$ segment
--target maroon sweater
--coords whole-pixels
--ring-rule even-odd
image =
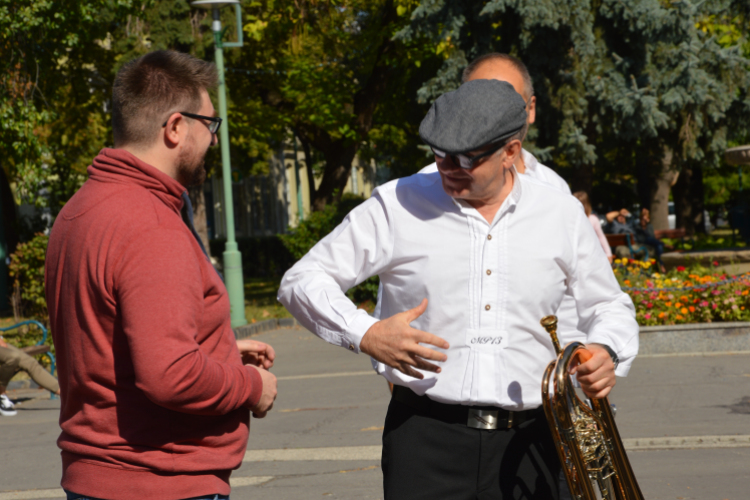
[[[246,447],[249,429],[249,409],[259,401],[263,383],[256,369],[242,364],[230,323],[230,306],[225,286],[180,216],[182,187],[178,182],[123,150],[103,149],[88,169],[89,179],[59,213],[51,233],[46,262],[46,292],[62,396],[58,445],[62,450],[63,472],[62,487],[77,493],[105,499],[176,499],[217,493],[229,494],[229,472],[240,466]]]

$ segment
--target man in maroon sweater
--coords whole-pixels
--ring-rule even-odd
[[[46,288],[52,333],[56,347],[62,404],[60,417],[63,472],[62,485],[70,499],[93,498],[109,500],[211,498],[230,494],[229,473],[240,465],[248,439],[250,411],[261,418],[270,409],[276,395],[276,378],[267,371],[273,361],[273,349],[260,342],[243,342],[244,355],[257,363],[245,365],[230,327],[229,302],[223,281],[211,264],[194,230],[184,221],[180,211],[189,203],[185,187],[204,182],[204,157],[220,124],[207,93],[217,82],[215,66],[185,54],[157,50],[125,65],[114,80],[112,107],[115,148],[102,150],[88,169],[89,178],[58,215],[52,230],[46,260]]]

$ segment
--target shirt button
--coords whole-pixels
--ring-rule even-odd
[[[354,351],[355,350],[355,346],[353,344],[349,344],[348,348],[349,348],[350,351]]]
[[[492,235],[490,234],[488,234],[487,239],[490,240],[492,239]]]
[[[489,305],[485,305],[485,310],[489,311],[491,308],[492,307],[488,304]]]
[[[492,273],[492,271],[488,269],[487,271],[486,269],[486,274],[489,275],[493,274]]]

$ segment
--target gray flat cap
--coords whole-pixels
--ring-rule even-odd
[[[421,139],[429,145],[450,154],[460,154],[473,151],[485,145],[507,139],[522,129],[526,122],[526,103],[508,82],[496,80],[479,80],[465,82],[456,90],[442,95],[434,102],[428,113],[421,123],[419,131]]]

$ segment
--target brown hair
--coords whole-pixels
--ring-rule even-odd
[[[126,64],[118,71],[113,85],[112,106],[112,124],[115,147],[129,145],[150,146],[156,139],[161,126],[172,112],[197,112],[201,106],[201,91],[214,88],[218,82],[217,70],[214,64],[198,59],[190,55],[169,50],[159,50],[140,57]]]
[[[592,212],[592,208],[588,194],[584,191],[578,191],[572,194],[583,204],[585,212],[588,217]]]
[[[464,70],[462,77],[462,83],[465,83],[470,78],[472,73],[483,64],[490,61],[503,61],[510,64],[520,73],[524,83],[524,98],[528,101],[534,94],[533,83],[527,68],[523,62],[512,55],[500,53],[490,53],[481,56],[473,60]]]

